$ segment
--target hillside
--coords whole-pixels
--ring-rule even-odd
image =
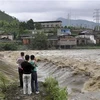
[[[2,11],[0,11],[0,20],[11,21],[13,21],[15,18],[16,20],[16,18],[9,15]]]
[[[96,23],[91,21],[85,20],[80,19],[76,20],[71,19],[69,23],[68,19],[63,18],[59,18],[56,20],[61,20],[62,22],[62,26],[67,26],[68,25],[80,27],[91,28],[93,28],[96,24]]]

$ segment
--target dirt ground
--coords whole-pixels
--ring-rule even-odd
[[[6,98],[5,96],[5,100],[45,100],[44,97],[45,97],[43,93],[45,93],[43,91],[43,87],[42,83],[39,83],[40,93],[38,94],[33,93],[30,95],[27,94],[23,94],[23,92],[22,88],[20,88],[19,89],[18,84],[14,83],[13,85],[9,86],[6,92],[5,91]]]

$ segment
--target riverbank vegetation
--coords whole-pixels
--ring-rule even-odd
[[[28,95],[24,95],[22,89],[23,88],[18,88],[18,82],[14,82],[9,84],[10,80],[9,82],[6,77],[4,75],[0,74],[0,83],[1,81],[0,86],[0,100],[31,100],[29,99],[34,100],[67,100],[67,95],[68,97],[66,89],[63,89],[59,87],[57,80],[56,80],[53,78],[52,77],[46,78],[44,83],[40,82],[39,83],[40,93],[38,95],[34,93],[33,92],[30,96]]]
[[[51,48],[48,48],[48,43],[47,45],[48,40],[47,42],[46,37],[42,38],[41,39],[41,35],[40,38],[32,40],[33,42],[29,45],[23,45],[20,43],[8,43],[10,42],[6,43],[0,43],[0,51],[6,50],[4,51],[13,50],[11,51],[18,50],[49,50],[50,49],[51,51]],[[100,46],[98,45],[83,45],[81,46],[82,45],[76,46],[75,46],[69,49],[100,49]],[[52,48],[52,50],[58,50],[56,48]]]

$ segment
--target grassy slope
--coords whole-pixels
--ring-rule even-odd
[[[15,68],[15,67],[10,64],[7,63],[7,64],[4,62],[0,61],[0,72],[5,75],[10,79],[13,80],[17,79],[18,76],[17,71],[17,70],[12,69]]]
[[[4,12],[0,11],[0,20],[13,21],[15,19],[13,17],[9,15]]]

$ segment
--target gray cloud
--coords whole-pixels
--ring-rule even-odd
[[[62,17],[67,18],[68,13],[72,14],[71,15],[71,18],[75,19],[76,18],[91,20],[93,19],[93,15],[94,9],[99,9],[100,1],[98,0],[93,1],[95,0],[0,0],[0,10],[4,11],[9,14],[16,17],[20,20],[27,20],[31,18],[34,20],[38,21],[41,20],[55,20],[57,18]]]

